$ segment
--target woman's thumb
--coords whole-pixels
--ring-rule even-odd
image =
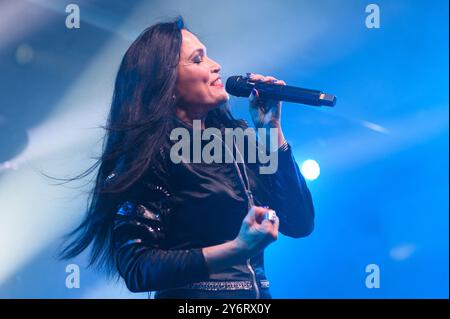
[[[250,103],[251,101],[252,103],[256,101],[255,100],[259,97],[259,93],[258,93],[257,89],[253,88],[249,96]]]

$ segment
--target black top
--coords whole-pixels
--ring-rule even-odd
[[[260,206],[268,206],[276,211],[280,221],[279,231],[284,235],[296,238],[310,235],[314,226],[314,209],[310,193],[295,161],[290,146],[278,150],[278,170],[273,174],[261,174],[259,168],[263,164],[257,163],[188,163],[175,164],[170,160],[170,142],[167,147],[161,148],[159,166],[152,165],[144,175],[127,193],[116,214],[113,238],[118,269],[128,288],[134,292],[151,291],[179,287],[201,281],[232,281],[265,280],[263,251],[249,261],[250,265],[244,262],[217,273],[209,273],[201,248],[222,243],[236,238],[243,220],[248,211],[249,201],[245,188],[249,188],[253,196],[254,204]],[[179,121],[179,126],[188,129],[192,137],[192,129]],[[111,177],[121,173],[118,168]]]

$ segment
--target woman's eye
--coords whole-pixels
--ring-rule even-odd
[[[196,56],[193,60],[194,63],[201,63],[203,60],[201,56]]]

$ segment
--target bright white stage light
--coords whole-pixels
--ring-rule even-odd
[[[309,180],[313,180],[317,179],[320,174],[320,166],[315,160],[309,159],[308,160],[304,161],[301,166],[301,172],[304,177]]]

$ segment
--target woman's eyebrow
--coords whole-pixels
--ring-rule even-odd
[[[204,48],[197,48],[199,49],[195,49],[191,54],[188,59],[190,59],[197,53],[202,53],[204,56],[206,52],[206,49]]]

